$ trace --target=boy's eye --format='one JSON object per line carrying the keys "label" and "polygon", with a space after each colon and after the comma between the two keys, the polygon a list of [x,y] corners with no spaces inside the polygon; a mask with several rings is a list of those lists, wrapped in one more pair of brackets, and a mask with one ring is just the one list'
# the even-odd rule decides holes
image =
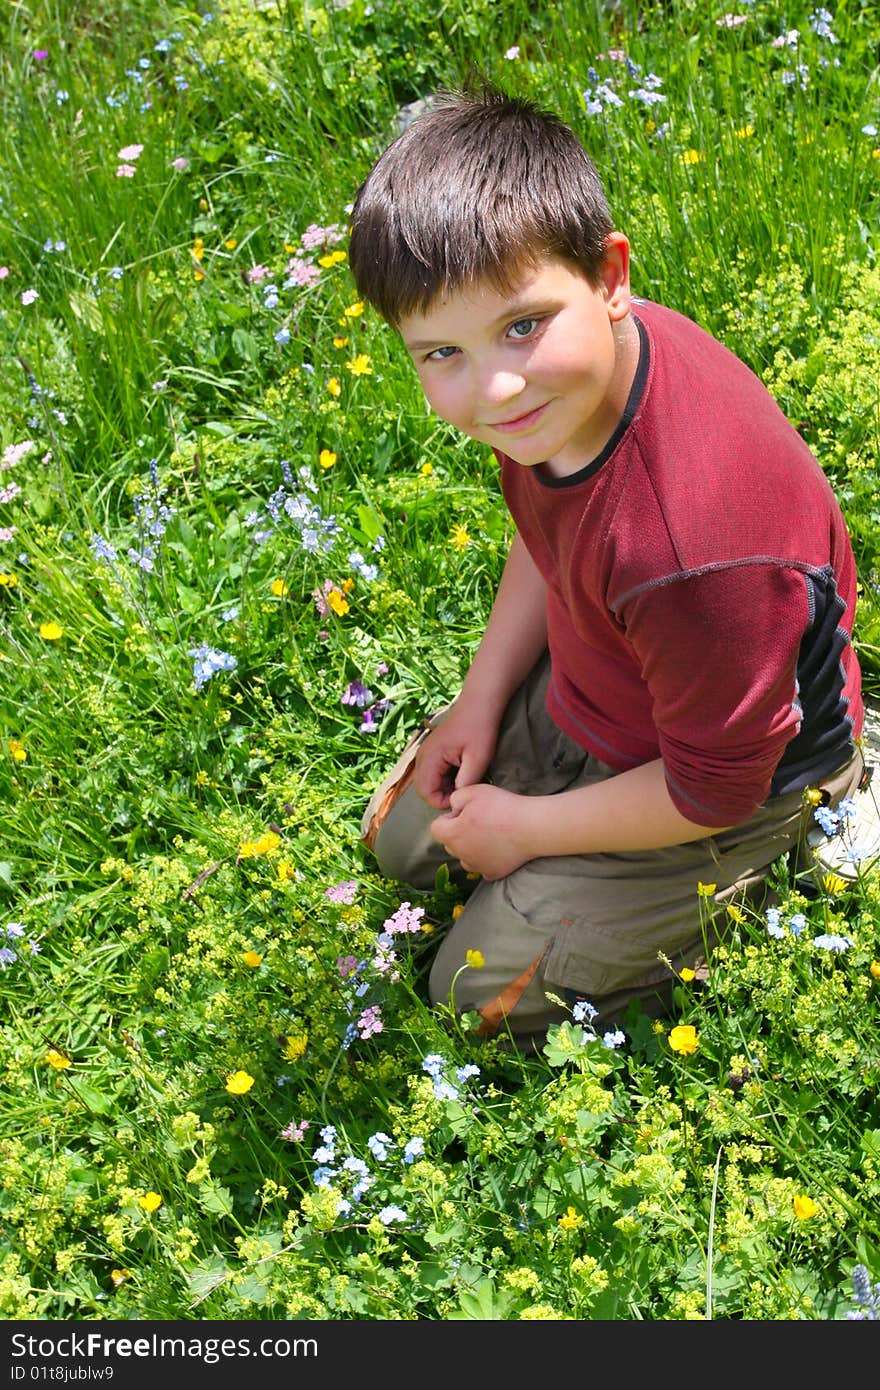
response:
{"label": "boy's eye", "polygon": [[508,331],[509,335],[515,339],[526,339],[531,336],[539,322],[537,318],[531,317],[518,320],[511,325]]}
{"label": "boy's eye", "polygon": [[438,360],[446,360],[458,350],[452,346],[444,346],[430,352],[427,356],[427,360],[437,361]]}

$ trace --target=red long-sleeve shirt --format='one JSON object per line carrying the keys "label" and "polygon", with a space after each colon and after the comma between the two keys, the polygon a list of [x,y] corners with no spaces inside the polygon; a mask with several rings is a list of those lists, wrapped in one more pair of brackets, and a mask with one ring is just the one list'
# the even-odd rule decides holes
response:
{"label": "red long-sleeve shirt", "polygon": [[755,374],[717,340],[676,311],[637,299],[632,308],[641,338],[640,362],[623,419],[602,454],[574,476],[551,478],[499,454],[503,494],[527,548],[547,584],[547,613],[552,672],[547,711],[576,742],[619,771],[662,757],[670,796],[681,813],[697,823],[720,827],[745,820],[770,796],[810,785],[846,762],[863,721],[859,665],[851,644],[856,596],[856,566],[841,509],[817,460]]}

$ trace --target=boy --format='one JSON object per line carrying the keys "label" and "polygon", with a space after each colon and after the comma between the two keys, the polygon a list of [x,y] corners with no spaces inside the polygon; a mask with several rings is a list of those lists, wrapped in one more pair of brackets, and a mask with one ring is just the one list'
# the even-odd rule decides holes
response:
{"label": "boy", "polygon": [[[833,807],[861,782],[862,682],[851,639],[856,596],[855,560],[840,509],[819,464],[753,372],[687,317],[631,294],[628,239],[614,227],[596,170],[570,128],[530,103],[487,89],[478,95],[446,94],[386,149],[357,193],[349,257],[358,292],[398,331],[435,413],[495,452],[516,531],[487,627],[456,701],[418,733],[369,805],[362,828],[384,874],[429,889],[442,862],[462,884],[479,881],[439,948],[429,980],[430,998],[481,1014],[481,1033],[539,1038],[580,999],[595,1024],[616,1021],[634,996],[650,1014],[667,1008],[675,971],[699,964],[713,935],[707,917],[760,888],[774,860],[805,841],[817,795]],[[479,952],[486,964],[468,969],[468,952]]]}

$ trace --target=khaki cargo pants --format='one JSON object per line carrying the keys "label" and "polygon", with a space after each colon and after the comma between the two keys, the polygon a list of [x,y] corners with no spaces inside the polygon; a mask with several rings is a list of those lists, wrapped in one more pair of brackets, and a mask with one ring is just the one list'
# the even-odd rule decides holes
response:
{"label": "khaki cargo pants", "polygon": [[[549,1025],[569,1017],[571,1011],[547,999],[547,990],[571,1002],[585,996],[598,1011],[594,1026],[616,1023],[629,1000],[638,995],[645,1011],[654,1017],[668,1010],[675,976],[657,957],[662,951],[676,969],[700,967],[715,938],[711,925],[713,915],[722,931],[726,904],[745,898],[759,904],[772,861],[803,843],[815,820],[801,790],[769,800],[746,824],[692,843],[661,849],[539,858],[526,863],[503,880],[474,882],[431,836],[430,825],[437,813],[417,796],[413,781],[415,755],[421,741],[443,716],[444,709],[413,735],[396,765],[375,792],[364,815],[361,831],[384,876],[430,891],[441,863],[469,895],[463,910],[442,940],[428,979],[431,1002],[448,1002],[453,980],[471,949],[483,954],[484,968],[465,968],[454,983],[455,1011],[479,1011],[484,1037],[509,1028],[512,1034],[541,1036]],[[547,795],[594,783],[616,774],[577,745],[551,721],[544,708],[550,661],[545,656],[508,703],[487,781],[526,795]],[[855,791],[864,769],[861,753],[855,749],[847,766],[821,782],[831,806]],[[700,898],[698,884],[716,884],[713,898]]]}

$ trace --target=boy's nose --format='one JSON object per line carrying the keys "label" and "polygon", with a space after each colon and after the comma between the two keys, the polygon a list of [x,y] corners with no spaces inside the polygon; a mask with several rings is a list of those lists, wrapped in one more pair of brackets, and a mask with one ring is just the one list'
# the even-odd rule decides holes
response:
{"label": "boy's nose", "polygon": [[522,374],[506,369],[499,368],[486,370],[480,374],[476,386],[479,405],[494,409],[512,400],[519,395],[525,384]]}

